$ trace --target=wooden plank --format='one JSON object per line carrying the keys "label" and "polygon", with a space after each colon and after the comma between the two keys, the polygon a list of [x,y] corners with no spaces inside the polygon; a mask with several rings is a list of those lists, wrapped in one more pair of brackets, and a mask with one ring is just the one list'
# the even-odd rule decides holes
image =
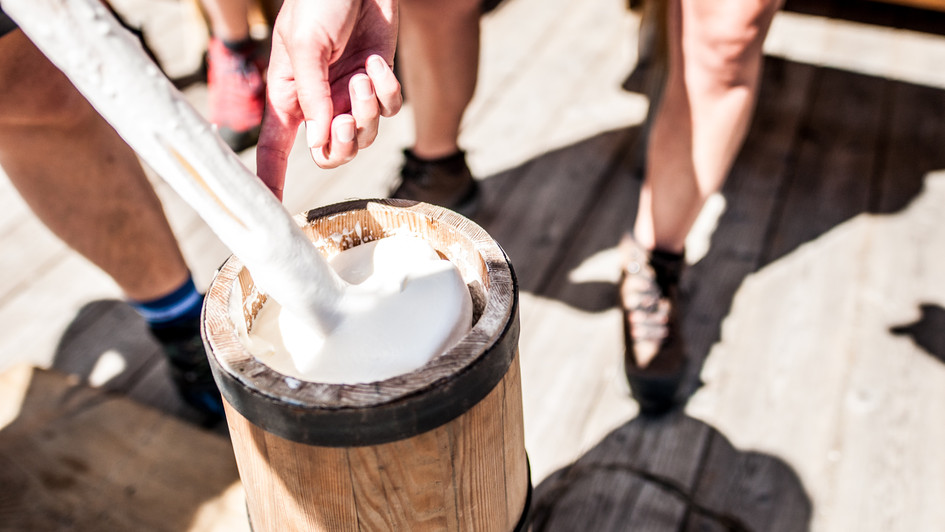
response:
{"label": "wooden plank", "polygon": [[[507,455],[504,438],[506,430],[505,421],[506,409],[515,407],[515,396],[506,400],[506,386],[511,391],[518,393],[518,386],[513,383],[499,383],[490,393],[470,410],[448,424],[451,455],[454,470],[451,485],[456,500],[455,504],[460,530],[483,530],[494,531],[511,530],[520,519],[521,509],[524,505],[526,480],[522,441],[511,442],[515,448],[513,453]],[[504,380],[518,377],[517,368],[511,368]],[[515,427],[508,436],[515,437],[519,430]],[[518,422],[514,416],[509,416],[509,424]]]}
{"label": "wooden plank", "polygon": [[813,67],[768,58],[765,62],[757,109],[744,145],[737,158],[722,192],[725,208],[715,230],[709,235],[708,254],[690,267],[683,279],[687,307],[684,322],[690,357],[695,361],[690,379],[695,378],[701,364],[720,335],[720,326],[729,309],[729,304],[745,278],[763,264],[763,254],[769,238],[767,231],[779,203],[781,191],[792,170],[796,140],[806,116],[817,74]]}
{"label": "wooden plank", "polygon": [[255,528],[261,530],[308,529],[348,530],[379,529],[506,531],[512,529],[520,519],[526,498],[527,478],[523,441],[507,442],[521,434],[519,429],[504,426],[521,422],[515,414],[519,400],[517,364],[513,362],[508,375],[486,397],[460,416],[425,433],[387,443],[360,447],[324,447],[293,442],[261,429],[226,405],[230,429]]}
{"label": "wooden plank", "polygon": [[[523,298],[522,313],[529,316],[529,322],[523,322],[521,343],[522,359],[523,403],[526,448],[531,461],[533,481],[537,483],[553,471],[579,458],[588,443],[582,430],[585,421],[598,401],[598,391],[606,374],[600,370],[617,355],[613,348],[617,336],[613,316],[601,316],[589,315],[552,300],[529,298]],[[617,405],[620,411],[635,412],[635,406],[624,393],[623,402]]]}
{"label": "wooden plank", "polygon": [[589,473],[573,467],[550,476],[548,480],[567,484],[563,486],[557,486],[558,492],[554,498],[549,497],[550,493],[543,491],[536,491],[535,508],[535,517],[531,528],[536,532],[566,531],[580,529],[592,530],[604,532],[609,531],[625,530],[638,524],[632,520],[633,501],[640,497],[640,492],[646,488],[646,483],[637,477],[619,472],[611,472],[605,471]]}
{"label": "wooden plank", "polygon": [[701,374],[704,385],[690,400],[687,411],[721,431],[735,446],[781,457],[799,476],[821,518],[835,510],[833,498],[836,479],[834,461],[845,440],[838,432],[851,360],[857,355],[848,342],[858,332],[853,326],[858,312],[855,299],[858,288],[852,281],[859,273],[864,234],[847,224],[751,275],[741,286],[722,327],[720,341],[713,348]]}
{"label": "wooden plank", "polygon": [[616,149],[625,143],[626,131],[617,131],[603,134],[566,148],[545,154],[528,166],[526,174],[516,177],[515,189],[509,193],[505,203],[492,207],[485,217],[492,213],[495,217],[484,222],[483,226],[503,247],[511,258],[522,290],[535,291],[541,286],[558,256],[559,246],[570,238],[571,233],[580,226],[594,200],[593,194]]}
{"label": "wooden plank", "polygon": [[905,208],[920,192],[930,172],[945,168],[945,152],[941,148],[945,132],[945,100],[942,95],[942,90],[898,82],[890,84],[891,101],[888,123],[880,178],[874,191],[871,211],[892,215]]}
{"label": "wooden plank", "polygon": [[633,514],[630,520],[631,526],[643,530],[673,530],[678,529],[686,514],[687,508],[686,502],[675,497],[672,493],[661,486],[651,483],[647,483],[643,487],[635,505]]}
{"label": "wooden plank", "polygon": [[636,418],[610,434],[575,463],[549,476],[536,490],[535,509],[538,530],[573,530],[582,526],[595,530],[612,531],[631,529],[654,530],[696,529],[697,523],[727,530],[806,530],[811,513],[811,505],[798,478],[782,460],[762,453],[737,451],[717,430],[680,413],[657,420]]}
{"label": "wooden plank", "polygon": [[120,291],[111,279],[77,254],[72,253],[67,255],[50,269],[41,273],[14,296],[5,300],[0,308],[0,321],[3,325],[3,333],[0,337],[0,368],[6,368],[17,362],[29,362],[40,367],[48,367],[51,363],[60,337],[76,314],[86,302],[98,299],[114,299],[120,297]]}
{"label": "wooden plank", "polygon": [[945,519],[945,512],[931,501],[942,497],[945,490],[938,480],[945,467],[943,454],[926,450],[930,442],[941,442],[945,434],[937,424],[934,404],[940,404],[945,373],[941,363],[942,349],[922,338],[940,336],[941,326],[933,318],[945,302],[941,269],[945,239],[940,223],[945,197],[940,170],[945,166],[940,148],[945,138],[945,126],[940,119],[945,100],[942,91],[895,82],[887,120],[888,140],[882,154],[882,173],[874,204],[882,215],[863,220],[860,227],[866,238],[862,258],[862,273],[857,277],[859,310],[850,349],[857,354],[851,365],[841,429],[844,442],[837,455],[836,510],[830,517],[830,525],[858,527],[863,530],[934,528]]}
{"label": "wooden plank", "polygon": [[[900,100],[898,87],[881,79],[825,69],[798,156],[796,175],[784,207],[790,228],[740,288],[724,325],[721,344],[716,345],[702,375],[707,384],[690,403],[690,411],[714,425],[740,447],[759,450],[781,457],[796,472],[813,503],[812,529],[921,529],[940,515],[922,510],[924,493],[907,492],[904,487],[923,475],[918,469],[939,471],[938,459],[922,467],[906,458],[916,453],[906,434],[924,434],[919,405],[931,400],[918,389],[931,393],[942,372],[887,334],[891,317],[908,311],[918,287],[895,279],[894,271],[926,271],[914,252],[916,232],[938,244],[938,235],[905,223],[897,233],[884,228],[888,221],[864,216],[872,209],[898,211],[912,200],[921,178],[914,173],[935,156],[925,155],[904,165],[904,186],[895,192],[885,181],[876,179],[885,161],[907,159],[912,145],[897,155],[892,146],[909,145],[894,128],[925,127],[917,117],[928,111],[916,92]],[[890,115],[890,109],[913,107],[901,119]],[[919,282],[925,290],[932,284],[930,276]],[[937,492],[935,482],[924,487]]]}
{"label": "wooden plank", "polygon": [[[868,206],[833,221],[807,217],[804,210],[786,214],[798,227],[778,230],[804,236],[769,256],[764,254],[767,223],[790,189],[790,202],[833,208],[812,186],[836,177],[831,169],[856,167],[841,152],[833,131],[867,137],[866,129],[825,123],[827,103],[811,95],[823,71],[811,64],[768,59],[756,121],[723,194],[727,204],[706,255],[686,276],[691,309],[687,322],[694,353],[710,356],[700,376],[705,383],[688,406],[688,414],[711,424],[735,456],[713,449],[696,475],[697,495],[681,525],[685,530],[729,530],[719,515],[751,520],[773,509],[761,498],[785,473],[795,473],[816,510],[809,525],[816,530],[927,530],[945,522],[941,507],[945,429],[939,421],[944,380],[934,341],[942,326],[935,318],[945,302],[940,272],[942,193],[941,89],[890,82],[887,106],[865,105],[863,114],[878,113],[873,183],[860,182]],[[463,132],[473,165],[485,179],[488,215],[509,239],[516,267],[522,261],[532,293],[522,293],[522,364],[527,442],[540,491],[549,472],[578,458],[635,415],[621,376],[619,318],[606,299],[613,289],[607,276],[571,281],[572,269],[608,259],[607,234],[595,242],[580,242],[590,232],[612,229],[623,201],[599,196],[633,189],[599,185],[585,200],[601,210],[569,219],[585,227],[542,233],[551,239],[546,249],[517,234],[544,231],[539,222],[558,223],[543,205],[525,215],[530,190],[535,201],[562,201],[577,189],[578,162],[589,153],[605,154],[604,142],[580,155],[596,133],[616,119],[593,114],[627,102],[594,91],[625,52],[614,52],[589,65],[580,62],[601,51],[596,40],[574,56],[564,53],[604,17],[582,11],[614,14],[617,2],[584,5],[514,0],[486,20],[481,90]],[[884,75],[928,85],[938,81],[934,14],[920,12],[926,26],[906,25],[907,36],[884,25],[858,37],[855,26],[847,23],[838,37],[833,19],[818,19],[810,34],[791,34],[790,47],[825,47],[820,56],[839,57],[851,67],[875,69],[873,77],[832,70],[829,93],[857,95]],[[0,358],[53,358],[60,337],[87,302],[121,295],[74,259],[34,273],[40,281],[21,285],[26,295],[4,301]],[[301,151],[289,180],[300,185],[292,200],[305,207],[349,196],[373,195],[398,165],[398,143],[410,137],[408,120],[392,140],[360,155],[357,171],[319,172]],[[580,484],[597,493],[624,490],[619,500],[630,511],[648,509],[641,494],[647,481],[610,472],[597,483]],[[203,232],[198,219],[169,207],[169,215],[181,233],[189,259],[199,263],[212,234]],[[572,490],[554,516],[580,515],[605,521],[615,515],[588,505]],[[173,394],[162,367],[154,366],[132,394]],[[868,36],[879,36],[893,65],[867,64],[875,54],[855,50]],[[587,81],[548,58],[533,62],[530,56],[547,51],[590,70]],[[662,485],[649,487],[652,503],[675,504],[683,500]],[[665,468],[653,455],[663,445],[657,439],[630,449]],[[814,132],[833,142],[832,148],[805,137],[805,155],[797,153],[794,139]],[[810,171],[804,184],[784,182],[799,163]],[[752,461],[751,454],[778,457],[789,470],[779,472],[773,463]],[[68,333],[87,352],[95,351],[93,336]],[[619,40],[612,20],[598,41]],[[541,192],[564,183],[568,193]],[[869,146],[845,147],[862,157]],[[583,111],[594,117],[585,125],[577,122]],[[737,503],[742,495],[760,510]],[[824,8],[838,16],[843,14],[831,3]],[[0,511],[11,503],[0,495]],[[580,131],[570,141],[563,132]]]}
{"label": "wooden plank", "polygon": [[[47,270],[70,251],[56,236],[38,221],[30,212],[21,212],[18,222],[11,221],[0,237],[0,249],[16,251],[0,254],[0,299],[9,298],[23,288],[36,273]],[[16,195],[15,191],[9,193]]]}
{"label": "wooden plank", "polygon": [[[755,139],[752,152],[756,156],[741,163],[742,176],[761,177],[741,184],[739,190],[750,196],[745,202],[763,197],[770,206],[783,173],[777,165],[785,159],[791,142],[782,142],[791,138],[798,126],[798,110],[804,106],[805,87],[810,83],[811,70],[777,64],[768,68],[761,112],[772,112],[757,120],[750,138]],[[621,233],[630,225],[638,184],[633,182],[630,175],[620,175],[598,193],[602,203],[586,210],[593,213],[585,223],[584,231],[566,241],[572,246],[561,249],[561,256],[565,259],[542,294],[563,300],[580,309],[597,311],[615,304],[615,287],[612,283],[600,282],[583,285],[568,281],[569,273],[585,258],[616,243]],[[622,359],[613,353],[622,353],[618,316],[606,334],[611,337],[607,367],[608,378],[597,380],[605,386],[586,386],[579,391],[565,392],[567,385],[546,374],[564,369],[556,360],[554,351],[543,356],[542,364],[553,369],[533,374],[541,381],[549,383],[543,397],[562,395],[572,402],[583,400],[589,393],[592,398],[606,396],[610,401],[599,403],[600,409],[587,411],[583,418],[602,416],[609,421],[600,423],[587,432],[600,432],[601,428],[620,420],[613,414],[615,401],[622,396],[625,404],[630,402],[622,378]],[[561,337],[566,337],[575,319],[549,321],[545,315],[542,323],[547,330],[559,331]],[[764,235],[755,220],[741,225],[740,230],[755,231],[756,257],[759,252]],[[691,474],[700,467],[700,455],[694,455],[689,462],[678,462],[680,475]],[[736,214],[743,214],[746,209],[755,208],[764,213],[765,206],[746,203],[737,207]],[[532,413],[526,400],[527,420],[540,419],[541,413]],[[596,337],[585,322],[577,326],[587,336]],[[528,429],[549,430],[545,426],[530,424]],[[583,373],[566,370],[570,380]],[[583,362],[591,366],[593,358],[583,358]],[[738,239],[739,244],[746,245],[745,239]],[[550,409],[560,414],[560,407]],[[618,412],[628,413],[626,409],[618,408]]]}
{"label": "wooden plank", "polygon": [[[574,449],[587,449],[637,412],[636,404],[630,397],[623,371],[623,344],[619,312],[616,308],[616,285],[620,265],[615,245],[631,223],[641,182],[628,173],[626,146],[633,141],[617,146],[611,160],[624,160],[607,168],[599,190],[594,192],[595,203],[584,209],[586,215],[579,228],[558,246],[558,257],[548,261],[555,266],[548,276],[549,281],[540,289],[540,295],[563,309],[552,313],[543,311],[537,321],[531,315],[528,324],[541,331],[557,331],[552,340],[560,343],[564,337],[592,338],[581,357],[575,357],[572,350],[547,347],[528,374],[544,385],[534,385],[530,392],[543,398],[539,404],[554,412],[575,411],[566,426],[569,432],[560,436],[558,442],[575,440]],[[532,411],[531,419],[541,419],[546,414]],[[562,372],[567,378],[554,377],[553,372]],[[637,135],[637,130],[628,131],[628,138]],[[558,397],[567,404],[556,405]]]}
{"label": "wooden plank", "polygon": [[520,353],[513,360],[501,385],[505,387],[503,394],[505,404],[502,411],[503,419],[503,470],[513,472],[512,481],[507,481],[505,492],[506,514],[510,524],[514,526],[528,513],[528,493],[532,487],[531,470],[527,451],[524,445],[525,440],[524,433],[523,395],[522,391]]}
{"label": "wooden plank", "polygon": [[678,530],[686,518],[689,497],[696,485],[701,461],[710,432],[707,425],[677,413],[658,419],[635,418],[611,433],[573,464],[551,475],[536,488],[535,499],[537,530],[574,530],[580,528],[604,531],[635,529],[648,530]]}
{"label": "wooden plank", "polygon": [[[125,400],[83,386],[57,373],[20,366],[0,375],[3,411],[0,432],[0,476],[0,507],[2,528],[12,530],[247,530],[240,491],[231,488],[239,482],[229,444],[224,438],[208,433]],[[206,501],[212,508],[202,508]]]}
{"label": "wooden plank", "polygon": [[658,418],[635,417],[611,433],[594,448],[586,453],[580,462],[601,467],[621,467],[649,477],[676,491],[687,493],[692,491],[698,479],[701,460],[709,443],[710,427],[680,412],[673,412]]}
{"label": "wooden plank", "polygon": [[[629,397],[622,371],[622,344],[618,313],[613,312],[615,288],[612,281],[571,284],[568,274],[586,258],[615,245],[623,228],[628,225],[626,207],[632,204],[638,184],[625,175],[615,177],[608,175],[633,132],[609,133],[614,139],[600,148],[595,146],[599,141],[582,143],[536,162],[528,171],[538,177],[542,166],[561,168],[558,160],[571,161],[576,175],[589,166],[582,161],[593,160],[593,171],[601,175],[596,181],[607,185],[598,191],[573,189],[572,195],[590,194],[590,204],[576,209],[560,199],[558,204],[574,210],[541,215],[556,217],[555,223],[567,228],[546,251],[516,252],[514,234],[500,240],[513,257],[526,256],[539,279],[527,287],[539,291],[539,297],[523,299],[522,358],[526,440],[532,462],[533,477],[537,483],[554,469],[578,458],[581,452],[636,412],[636,405]],[[552,174],[541,184],[531,185],[526,191],[539,187],[539,193],[549,189],[567,188]],[[612,277],[617,270],[616,261],[602,261]],[[585,179],[571,186],[589,188],[595,185]],[[599,420],[591,429],[586,425],[591,418]],[[552,200],[539,199],[535,205],[544,205]],[[549,438],[557,443],[553,446],[545,445]],[[608,199],[598,204],[598,195]],[[604,396],[614,401],[602,404]]]}
{"label": "wooden plank", "polygon": [[824,68],[820,77],[810,121],[806,126],[797,149],[797,161],[782,209],[783,215],[773,232],[764,258],[765,262],[771,262],[788,253],[803,243],[814,239],[824,231],[867,209],[871,182],[876,172],[875,150],[879,141],[882,112],[886,103],[888,83],[880,79]]}
{"label": "wooden plank", "polygon": [[733,532],[733,527],[725,525],[710,517],[698,512],[693,512],[687,520],[683,529],[686,532]]}
{"label": "wooden plank", "polygon": [[[487,78],[483,82],[483,89],[469,106],[460,141],[470,152],[470,163],[477,174],[485,176],[518,166],[549,151],[576,143],[601,133],[643,121],[646,109],[646,99],[627,93],[620,88],[624,70],[632,65],[634,51],[632,39],[635,17],[627,13],[621,2],[610,0],[594,0],[594,4],[570,2],[558,11],[554,25],[537,33],[528,30],[532,22],[524,22],[521,17],[506,23],[515,26],[526,24],[522,31],[510,28],[497,45],[505,50],[509,48],[504,39],[516,35],[514,48],[535,49],[532,53],[525,55],[500,85],[492,87]],[[483,78],[496,61],[488,50],[483,55]],[[513,8],[520,9],[517,0],[495,15],[496,19],[514,14]],[[542,5],[535,7],[536,12],[546,12],[550,7]],[[490,47],[489,35],[484,35],[483,48]],[[596,28],[589,34],[584,28]],[[585,35],[575,40],[572,35]],[[505,68],[500,63],[493,68]]]}
{"label": "wooden plank", "polygon": [[[553,39],[561,31],[556,31],[563,22],[561,14],[572,8],[567,0],[552,0],[546,3],[539,0],[502,0],[497,9],[481,18],[481,26],[480,63],[485,67],[480,69],[479,86],[482,90],[482,95],[498,96],[502,88],[531,57],[541,53],[540,44]],[[515,41],[520,44],[514,50],[505,45],[511,35],[515,35]]]}
{"label": "wooden plank", "polygon": [[378,446],[348,449],[349,463],[358,465],[352,468],[354,493],[357,504],[360,523],[363,528],[377,530],[388,528],[398,529],[423,528],[431,530],[459,530],[455,493],[445,487],[441,480],[453,478],[452,463],[441,458],[450,455],[450,443],[447,431],[431,431],[422,435],[406,440]]}
{"label": "wooden plank", "polygon": [[945,1],[941,0],[877,0],[884,2],[903,5],[925,9],[931,9],[941,11],[945,11]]}
{"label": "wooden plank", "polygon": [[80,377],[84,383],[109,391],[127,393],[141,375],[163,355],[158,343],[151,336],[143,319],[126,303],[116,300],[97,300],[89,303],[82,307],[62,335],[56,348],[52,366],[59,371]]}
{"label": "wooden plank", "polygon": [[208,29],[196,6],[197,2],[149,2],[145,0],[109,0],[113,6],[129,24],[142,29],[147,43],[159,60],[161,68],[172,78],[188,75],[200,69],[202,63],[208,37]]}
{"label": "wooden plank", "polygon": [[942,33],[945,13],[910,9],[902,6],[863,2],[816,2],[791,0],[775,18],[764,48],[766,53],[794,61],[940,88],[945,88],[945,74],[938,67],[945,56]]}
{"label": "wooden plank", "polygon": [[727,525],[730,529],[739,530],[800,531],[809,530],[812,506],[799,479],[790,466],[776,457],[761,453],[749,451],[743,452],[736,449],[718,431],[713,431],[698,483],[692,493],[696,513]]}
{"label": "wooden plank", "polygon": [[31,211],[7,177],[1,166],[0,169],[0,232],[4,235],[21,222]]}

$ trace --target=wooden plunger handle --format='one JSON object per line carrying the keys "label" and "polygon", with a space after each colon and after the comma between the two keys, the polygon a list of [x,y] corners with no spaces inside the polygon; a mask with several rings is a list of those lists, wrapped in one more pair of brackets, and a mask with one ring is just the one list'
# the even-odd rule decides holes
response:
{"label": "wooden plunger handle", "polygon": [[345,286],[272,193],[246,167],[147,56],[136,39],[123,28],[99,0],[4,0],[3,8],[31,40],[67,76],[126,142],[195,209],[222,241],[247,265],[259,286],[280,303],[328,332],[336,322],[334,310]]}

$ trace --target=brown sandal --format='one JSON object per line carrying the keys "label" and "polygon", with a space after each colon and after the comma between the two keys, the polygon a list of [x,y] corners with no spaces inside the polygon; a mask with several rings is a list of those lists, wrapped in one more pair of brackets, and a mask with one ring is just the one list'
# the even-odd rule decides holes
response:
{"label": "brown sandal", "polygon": [[620,305],[623,311],[623,323],[625,346],[625,372],[633,395],[639,404],[642,413],[648,415],[660,414],[675,406],[686,363],[686,352],[679,321],[679,277],[684,263],[683,255],[656,250],[651,252],[644,249],[632,237],[626,236],[621,244],[624,261],[619,287]]}

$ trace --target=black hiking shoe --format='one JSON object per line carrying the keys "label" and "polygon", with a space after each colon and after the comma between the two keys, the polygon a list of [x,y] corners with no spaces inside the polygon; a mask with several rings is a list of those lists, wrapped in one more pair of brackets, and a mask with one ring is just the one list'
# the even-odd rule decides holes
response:
{"label": "black hiking shoe", "polygon": [[170,374],[179,394],[184,401],[203,416],[203,426],[212,427],[224,418],[222,399],[213,378],[199,328],[199,320],[195,319],[185,324],[150,329],[152,333],[161,345],[169,364]]}
{"label": "black hiking shoe", "polygon": [[433,204],[453,210],[467,217],[474,215],[479,203],[479,186],[466,164],[465,153],[461,151],[446,157],[430,160],[418,158],[410,149],[404,150],[405,160],[400,172],[400,180],[390,194],[390,198],[414,200]]}

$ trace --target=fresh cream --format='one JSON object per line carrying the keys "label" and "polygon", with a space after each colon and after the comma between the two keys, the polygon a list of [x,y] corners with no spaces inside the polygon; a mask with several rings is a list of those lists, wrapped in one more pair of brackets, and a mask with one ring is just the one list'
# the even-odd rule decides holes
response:
{"label": "fresh cream", "polygon": [[[327,336],[271,299],[259,310],[250,331],[241,333],[244,344],[257,359],[279,372],[298,379],[327,383],[361,383],[378,381],[413,371],[456,344],[471,328],[472,304],[469,292],[458,269],[448,260],[443,260],[428,243],[416,236],[398,234],[349,248],[332,258],[330,265],[348,285],[340,301],[337,314],[341,320]],[[233,318],[238,324],[243,323],[241,311]]]}

